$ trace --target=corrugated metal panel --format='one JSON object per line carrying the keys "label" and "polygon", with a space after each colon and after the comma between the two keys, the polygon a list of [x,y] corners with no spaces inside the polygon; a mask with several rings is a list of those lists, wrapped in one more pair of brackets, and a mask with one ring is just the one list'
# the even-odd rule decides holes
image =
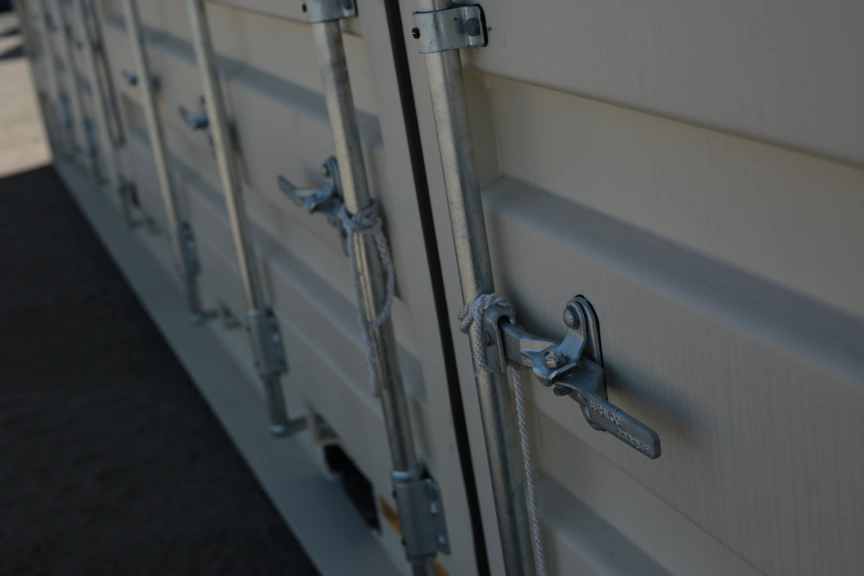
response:
{"label": "corrugated metal panel", "polygon": [[[854,143],[862,111],[853,98],[864,86],[843,64],[859,36],[848,22],[848,3],[810,8],[748,3],[622,6],[614,3],[507,2],[485,7],[490,43],[487,48],[465,51],[467,87],[498,291],[509,298],[529,331],[556,337],[565,331],[560,316],[566,301],[578,293],[587,296],[599,315],[610,400],[660,432],[664,455],[651,462],[608,435],[591,430],[572,401],[557,398],[534,381],[532,388],[534,442],[543,478],[542,513],[557,574],[577,574],[580,562],[603,574],[674,573],[855,574],[864,560],[855,542],[864,537],[864,501],[856,480],[864,472],[861,415],[864,329],[860,299],[864,170],[826,157],[860,162]],[[411,60],[438,229],[453,315],[461,303],[424,61],[419,54]],[[587,508],[607,535],[599,550],[572,517]],[[474,394],[467,342],[456,336],[466,403]]]}
{"label": "corrugated metal panel", "polygon": [[[653,461],[589,427],[574,403],[554,396],[527,373],[530,429],[540,475],[541,515],[551,574],[856,574],[864,562],[864,495],[856,484],[864,474],[864,304],[864,269],[858,264],[864,244],[864,124],[861,76],[849,73],[860,50],[861,7],[844,1],[791,6],[775,1],[717,3],[505,2],[485,6],[490,45],[463,53],[471,117],[497,289],[515,305],[518,319],[531,331],[556,338],[563,333],[562,307],[573,295],[586,295],[599,316],[610,400],[660,432],[664,455]],[[334,426],[342,445],[384,498],[390,497],[389,456],[380,407],[370,392],[346,259],[336,230],[291,203],[275,185],[279,174],[301,184],[320,184],[319,165],[333,150],[314,44],[300,1],[225,0],[207,6],[267,294],[282,324],[291,371],[284,384],[293,414],[312,408]],[[453,554],[440,559],[452,574],[477,573],[468,506],[452,421],[439,327],[411,160],[383,4],[360,3],[360,16],[342,26],[371,187],[383,206],[399,287],[393,318],[420,451],[442,488]],[[217,168],[206,133],[189,131],[176,109],[200,107],[201,85],[182,1],[140,2],[151,64],[160,81],[160,113],[166,128],[172,171],[199,242],[205,294],[240,315],[245,307]],[[123,71],[134,69],[120,2],[100,1],[101,23],[127,143],[121,154],[123,172],[137,182],[143,208],[162,229],[167,227],[138,92],[121,81]],[[400,3],[449,313],[455,319],[461,295],[424,59],[411,36],[413,1]],[[505,574],[467,337],[452,331],[491,573]],[[242,337],[227,337],[226,352],[251,370],[251,353]],[[386,524],[379,542],[404,571],[398,536]],[[85,115],[93,117],[91,79],[83,78]],[[59,62],[61,86],[71,90],[69,63]],[[44,63],[36,62],[37,80],[44,87]]]}

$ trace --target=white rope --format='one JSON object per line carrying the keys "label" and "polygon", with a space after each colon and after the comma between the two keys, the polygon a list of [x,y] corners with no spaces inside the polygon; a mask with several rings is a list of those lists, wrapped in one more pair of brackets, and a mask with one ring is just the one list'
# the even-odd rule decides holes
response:
{"label": "white rope", "polygon": [[[515,395],[517,420],[526,479],[526,499],[531,525],[537,575],[546,576],[545,559],[541,536],[536,498],[534,475],[524,399],[524,394],[518,369],[508,365],[508,371]],[[511,320],[515,320],[515,311],[507,299],[496,293],[478,296],[463,306],[458,315],[461,332],[468,334],[471,330],[477,367],[486,371],[490,370],[486,363],[482,333],[482,318],[485,311],[492,306],[498,306],[506,310]]]}
{"label": "white rope", "polygon": [[[370,374],[370,383],[373,393],[378,397],[380,388],[379,376],[375,361],[370,335],[370,331],[379,328],[386,320],[391,310],[395,292],[395,275],[389,246],[383,230],[383,224],[378,204],[373,199],[368,206],[351,215],[343,204],[340,213],[343,227],[347,235],[346,241],[353,289],[355,296],[358,319],[363,337],[366,361]],[[373,238],[381,264],[386,276],[385,299],[377,316],[370,320],[365,309],[363,296],[360,284],[359,269],[356,260],[355,242],[363,242],[363,236],[369,236]]]}

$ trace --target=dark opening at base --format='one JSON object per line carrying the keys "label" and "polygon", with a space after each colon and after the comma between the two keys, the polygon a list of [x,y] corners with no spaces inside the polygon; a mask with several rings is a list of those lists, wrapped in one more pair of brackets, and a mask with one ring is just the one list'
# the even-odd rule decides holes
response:
{"label": "dark opening at base", "polygon": [[343,489],[367,525],[379,532],[380,527],[374,491],[372,484],[338,445],[328,445],[324,449],[326,463],[330,471],[338,476]]}

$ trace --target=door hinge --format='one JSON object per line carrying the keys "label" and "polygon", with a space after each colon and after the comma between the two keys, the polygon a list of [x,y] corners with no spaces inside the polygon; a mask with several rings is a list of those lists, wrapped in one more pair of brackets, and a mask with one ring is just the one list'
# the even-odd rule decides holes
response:
{"label": "door hinge", "polygon": [[582,414],[593,429],[608,432],[651,459],[657,459],[661,455],[660,437],[655,431],[608,401],[601,351],[598,320],[592,307],[584,297],[578,296],[567,302],[563,317],[568,333],[561,342],[532,335],[511,321],[507,311],[497,306],[490,307],[483,315],[483,340],[486,363],[490,370],[501,373],[506,370],[505,362],[531,368],[536,378],[546,387],[552,387],[556,396],[568,396],[581,405]]}
{"label": "door hinge", "polygon": [[420,53],[433,53],[472,47],[481,47],[487,45],[488,39],[483,10],[479,5],[466,5],[428,12],[414,12],[415,26],[412,30],[412,35],[418,42]]}
{"label": "door hinge", "polygon": [[407,472],[394,470],[391,474],[401,530],[408,561],[436,555],[438,552],[449,554],[450,548],[440,491],[437,482],[431,477],[424,477],[416,471]]}
{"label": "door hinge", "polygon": [[311,23],[317,23],[357,17],[357,6],[355,0],[306,0],[303,5],[303,11],[308,13],[308,21]]}
{"label": "door hinge", "polygon": [[281,333],[278,320],[272,311],[248,310],[247,315],[247,327],[251,338],[256,367],[260,376],[265,379],[281,374],[286,373],[288,369],[286,356],[283,347]]}

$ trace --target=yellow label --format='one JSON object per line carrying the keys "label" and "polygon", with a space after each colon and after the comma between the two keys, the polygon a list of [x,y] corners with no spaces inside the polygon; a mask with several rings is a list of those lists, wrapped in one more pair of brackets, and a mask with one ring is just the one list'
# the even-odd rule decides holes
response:
{"label": "yellow label", "polygon": [[[379,503],[381,511],[381,515],[394,530],[397,534],[402,535],[401,528],[397,511],[389,503],[384,497],[379,495]],[[443,567],[437,559],[434,562],[437,576],[450,576],[448,571]]]}
{"label": "yellow label", "polygon": [[379,496],[379,502],[381,510],[381,514],[391,527],[401,536],[401,528],[397,511],[395,510],[383,496]]}

